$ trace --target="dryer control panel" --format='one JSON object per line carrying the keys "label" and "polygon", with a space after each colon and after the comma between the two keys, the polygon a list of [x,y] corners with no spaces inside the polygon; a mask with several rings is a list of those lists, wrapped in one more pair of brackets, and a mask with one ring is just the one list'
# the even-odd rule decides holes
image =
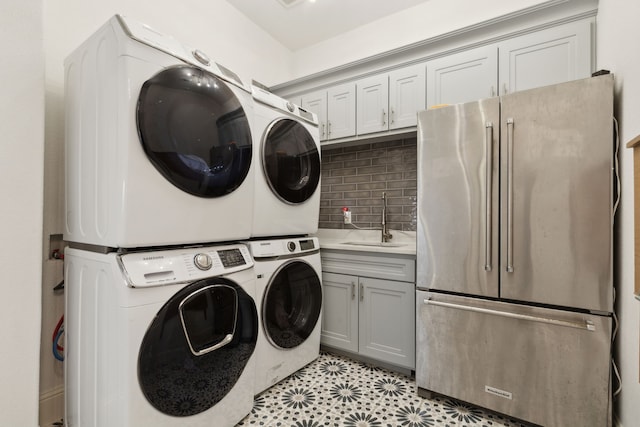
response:
{"label": "dryer control panel", "polygon": [[313,125],[318,126],[318,119],[316,114],[278,96],[254,84],[252,87],[252,95],[255,100],[260,103],[290,114],[303,119]]}
{"label": "dryer control panel", "polygon": [[118,256],[118,261],[130,287],[144,287],[191,282],[210,277],[224,275],[251,268],[254,264],[247,246],[240,244],[233,245],[196,247],[132,253],[123,254]]}

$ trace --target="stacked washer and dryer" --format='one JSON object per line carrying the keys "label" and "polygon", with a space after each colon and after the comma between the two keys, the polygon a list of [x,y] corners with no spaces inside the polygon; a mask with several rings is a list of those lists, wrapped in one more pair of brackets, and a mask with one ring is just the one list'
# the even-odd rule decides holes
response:
{"label": "stacked washer and dryer", "polygon": [[66,162],[65,240],[70,243],[65,254],[66,311],[65,422],[68,427],[168,427],[233,426],[251,411],[254,395],[318,357],[322,295],[318,240],[307,235],[316,231],[319,207],[320,157],[316,116],[257,87],[244,84],[236,74],[216,63],[199,50],[193,50],[143,24],[118,15],[113,17],[65,60]]}
{"label": "stacked washer and dryer", "polygon": [[65,63],[66,157],[66,207],[65,240],[69,242],[65,258],[66,307],[65,420],[67,427],[168,427],[233,426],[252,409],[258,329],[254,263],[246,245],[236,242],[250,238],[253,215],[254,180],[253,101],[250,89],[235,74],[209,60],[201,51],[194,51],[146,26],[116,15],[68,57]]}
{"label": "stacked washer and dryer", "polygon": [[256,297],[260,307],[255,390],[257,395],[319,357],[322,300],[321,263],[318,239],[309,235],[315,233],[318,227],[320,196],[320,152],[318,123],[316,115],[284,100],[254,83],[253,87],[255,129],[258,133],[256,154],[259,161],[255,176],[255,204],[251,240],[247,242],[255,263],[257,277]]}

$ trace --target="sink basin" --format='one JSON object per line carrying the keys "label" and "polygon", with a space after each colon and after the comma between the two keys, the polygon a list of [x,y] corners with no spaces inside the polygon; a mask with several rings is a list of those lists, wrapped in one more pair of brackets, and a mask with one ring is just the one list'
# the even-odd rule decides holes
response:
{"label": "sink basin", "polygon": [[359,246],[365,246],[386,247],[400,247],[407,246],[407,243],[382,242],[372,241],[350,241],[342,243],[345,244]]}

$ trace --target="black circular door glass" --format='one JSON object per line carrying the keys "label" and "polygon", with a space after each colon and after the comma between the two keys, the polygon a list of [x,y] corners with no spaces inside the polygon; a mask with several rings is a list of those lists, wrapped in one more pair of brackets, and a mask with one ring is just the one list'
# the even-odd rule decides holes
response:
{"label": "black circular door glass", "polygon": [[145,333],[138,356],[138,380],[143,393],[150,404],[159,411],[168,415],[182,417],[198,414],[214,406],[230,392],[237,382],[255,348],[258,330],[258,316],[254,300],[239,286],[226,278],[213,278],[199,281],[185,287],[174,295],[160,310]]}
{"label": "black circular door glass", "polygon": [[282,348],[293,348],[303,343],[313,331],[320,316],[322,301],[322,294],[321,283],[317,273],[309,264],[301,261],[291,261],[280,268],[272,279],[267,288],[263,300],[262,313],[263,326],[269,340],[276,346]]}
{"label": "black circular door glass", "polygon": [[282,200],[291,204],[297,204],[302,203],[309,199],[315,192],[320,180],[320,155],[315,142],[309,131],[299,122],[289,119],[279,119],[272,123],[266,133],[263,142],[263,167],[267,181],[273,192]]}
{"label": "black circular door glass", "polygon": [[231,193],[240,186],[247,176],[252,160],[252,138],[248,120],[242,105],[227,84],[217,77],[203,70],[189,66],[177,66],[163,70],[144,83],[139,96],[137,110],[138,132],[144,150],[151,162],[162,175],[175,186],[192,195],[209,198],[222,196]]}

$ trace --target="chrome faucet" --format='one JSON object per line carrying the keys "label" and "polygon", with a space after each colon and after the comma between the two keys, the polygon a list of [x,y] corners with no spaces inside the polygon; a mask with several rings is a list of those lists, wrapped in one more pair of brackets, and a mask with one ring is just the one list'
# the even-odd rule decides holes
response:
{"label": "chrome faucet", "polygon": [[393,237],[389,231],[387,227],[386,212],[386,192],[382,192],[382,203],[381,226],[381,232],[382,230],[381,239],[382,243],[387,242]]}

